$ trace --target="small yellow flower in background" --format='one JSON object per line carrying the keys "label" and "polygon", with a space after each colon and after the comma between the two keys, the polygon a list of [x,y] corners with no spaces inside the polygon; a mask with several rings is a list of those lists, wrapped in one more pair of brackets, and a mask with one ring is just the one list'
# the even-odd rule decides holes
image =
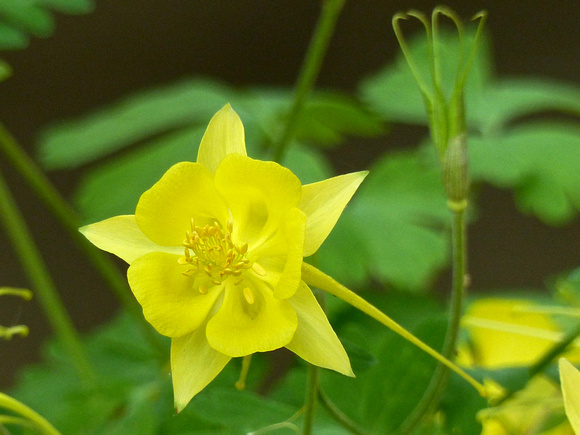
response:
{"label": "small yellow flower in background", "polygon": [[559,368],[561,381],[561,385],[564,403],[566,414],[571,425],[577,435],[580,435],[580,373],[566,358],[561,358],[559,361]]}
{"label": "small yellow flower in background", "polygon": [[171,360],[175,405],[178,412],[220,372],[230,359],[286,347],[308,362],[353,377],[348,356],[307,284],[302,280],[301,271],[304,257],[314,254],[329,234],[347,204],[367,173],[357,172],[303,186],[292,172],[276,163],[255,160],[246,156],[243,124],[231,107],[227,104],[211,120],[199,148],[197,162],[182,162],[171,167],[155,185],[141,196],[134,215],[118,216],[81,228],[81,232],[96,246],[129,262],[128,280],[135,297],[142,306],[145,318],[162,334],[172,338]]}
{"label": "small yellow flower in background", "polygon": [[546,377],[542,376],[535,376],[524,389],[515,393],[513,397],[507,400],[499,406],[482,410],[476,416],[483,424],[482,435],[522,435],[526,434],[549,435],[574,435],[570,426],[563,415],[563,407],[561,395],[558,386]]}
{"label": "small yellow flower in background", "polygon": [[[505,367],[523,366],[533,364],[551,347],[564,338],[564,333],[548,314],[542,313],[540,305],[525,299],[491,298],[479,299],[469,306],[461,321],[462,327],[468,334],[469,342],[460,344],[457,362],[461,365],[468,367],[474,366],[495,369]],[[574,361],[580,361],[580,349],[576,344],[565,356]]]}
{"label": "small yellow flower in background", "polygon": [[[530,366],[536,362],[554,345],[564,338],[564,333],[547,313],[542,312],[542,306],[531,301],[523,299],[492,298],[479,299],[469,306],[462,320],[462,325],[469,338],[467,343],[461,343],[457,362],[466,367],[479,367],[493,369],[512,367]],[[498,406],[485,409],[479,412],[477,418],[483,423],[482,435],[510,435],[531,433],[545,435],[573,435],[573,431],[564,416],[562,398],[559,387],[544,375],[538,375],[529,381],[525,388]],[[577,345],[565,354],[577,362],[580,352]]]}

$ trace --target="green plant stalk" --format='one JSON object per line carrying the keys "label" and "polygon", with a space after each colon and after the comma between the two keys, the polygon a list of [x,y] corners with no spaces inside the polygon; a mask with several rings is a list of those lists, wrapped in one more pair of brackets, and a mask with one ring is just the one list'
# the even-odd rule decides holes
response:
{"label": "green plant stalk", "polygon": [[345,0],[323,0],[322,11],[313,36],[306,54],[304,62],[301,68],[295,90],[293,103],[284,129],[278,141],[274,143],[274,149],[273,160],[277,162],[281,161],[288,145],[294,136],[295,130],[305,105],[312,91],[314,84],[319,73],[322,62],[327,50],[330,39],[334,31],[338,17],[344,5]]}
{"label": "green plant stalk", "polygon": [[356,435],[365,435],[368,433],[356,423],[349,418],[343,411],[338,408],[322,388],[319,386],[318,394],[321,403],[330,415],[339,423],[345,428],[351,432]]}
{"label": "green plant stalk", "polygon": [[313,426],[317,400],[318,396],[319,372],[319,367],[309,363],[307,374],[307,387],[304,408],[304,420],[302,434],[305,435],[311,435],[313,432]]}
{"label": "green plant stalk", "polygon": [[63,343],[66,350],[82,381],[87,388],[95,386],[96,376],[79,336],[61,300],[44,262],[38,250],[11,194],[3,178],[0,173],[0,217],[27,274],[35,289],[48,320],[54,331]]}
{"label": "green plant stalk", "polygon": [[[319,396],[320,382],[320,372],[318,366],[308,363],[307,382],[304,405],[303,408],[304,412],[303,435],[311,435],[313,431],[313,427],[317,401]],[[325,293],[316,288],[312,290],[323,311],[326,311],[326,304]],[[312,264],[318,266],[319,255],[317,251],[311,258]]]}
{"label": "green plant stalk", "polygon": [[487,397],[488,393],[487,388],[451,361],[420,340],[415,336],[377,308],[358,295],[313,266],[307,263],[302,263],[302,279],[307,283],[341,299],[376,320],[419,348],[453,371],[475,388],[482,397]]}
{"label": "green plant stalk", "polygon": [[55,429],[46,419],[27,406],[6,394],[0,393],[0,407],[7,409],[22,416],[26,420],[15,419],[11,421],[10,420],[0,421],[0,423],[13,424],[25,424],[40,429],[42,434],[47,435],[60,435],[60,432]]}
{"label": "green plant stalk", "polygon": [[[449,200],[448,205],[451,212],[452,230],[452,271],[453,275],[452,280],[451,298],[448,319],[448,325],[442,351],[442,355],[451,361],[455,354],[458,335],[459,334],[465,288],[466,266],[466,239],[465,210],[468,202],[456,203]],[[402,434],[411,434],[426,416],[435,409],[445,388],[448,374],[448,367],[440,363],[436,368],[425,392],[413,411],[396,432]]]}
{"label": "green plant stalk", "polygon": [[142,315],[139,305],[131,296],[126,279],[119,271],[109,256],[93,246],[78,230],[81,225],[80,217],[76,213],[62,197],[42,171],[22,149],[4,126],[0,122],[0,148],[13,166],[22,176],[54,215],[69,232],[74,240],[78,244],[94,267],[98,270],[125,309],[138,323],[144,336],[157,351],[161,355],[166,355],[166,350],[158,336],[153,331]]}

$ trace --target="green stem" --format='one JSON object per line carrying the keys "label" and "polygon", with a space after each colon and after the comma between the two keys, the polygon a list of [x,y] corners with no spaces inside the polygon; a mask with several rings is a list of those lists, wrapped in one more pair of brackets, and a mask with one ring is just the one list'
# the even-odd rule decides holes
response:
{"label": "green stem", "polygon": [[[319,368],[318,366],[308,363],[307,382],[304,406],[303,405],[304,414],[303,435],[309,435],[313,432],[314,416],[320,387]],[[326,308],[326,304],[325,293],[316,288],[314,290],[314,295],[324,312]],[[311,258],[312,263],[316,266],[318,265],[318,251]]]}
{"label": "green stem", "polygon": [[312,364],[308,364],[307,381],[307,387],[304,408],[304,421],[302,435],[311,435],[313,432],[313,425],[317,399],[318,395],[319,373],[319,368]]}
{"label": "green stem", "polygon": [[305,105],[312,91],[331,37],[334,31],[337,20],[346,0],[323,0],[322,12],[318,22],[307,52],[305,59],[300,71],[298,80],[295,89],[294,99],[287,122],[280,138],[274,145],[274,153],[273,160],[277,162],[281,161],[288,145],[294,136],[295,130]]}
{"label": "green stem", "polygon": [[[449,313],[449,321],[442,351],[442,355],[449,360],[453,359],[456,349],[457,338],[459,333],[465,287],[466,265],[466,232],[464,215],[467,202],[458,203],[450,202],[449,207],[452,217],[452,235],[453,255],[452,268],[453,272],[451,301]],[[423,396],[413,411],[396,432],[402,434],[410,434],[420,424],[424,417],[434,410],[445,388],[448,374],[448,367],[440,363],[435,370],[427,388]]]}
{"label": "green stem", "polygon": [[95,386],[96,375],[90,363],[84,347],[60,298],[43,260],[36,246],[12,196],[0,173],[0,217],[28,276],[33,285],[50,324],[63,343],[82,381],[89,387]]}
{"label": "green stem", "polygon": [[31,424],[35,427],[41,430],[42,434],[47,435],[60,435],[60,432],[55,429],[46,419],[27,406],[13,398],[2,393],[0,393],[0,407],[7,409],[24,417],[26,420],[21,421],[17,420],[0,422],[0,423],[13,424]]}
{"label": "green stem", "polygon": [[479,382],[451,361],[420,340],[377,308],[372,305],[361,297],[313,266],[303,262],[302,269],[302,278],[307,284],[320,289],[341,299],[376,320],[416,346],[456,373],[474,387],[482,397],[487,397],[488,393],[487,389]]}
{"label": "green stem", "polygon": [[35,162],[25,153],[4,126],[0,123],[0,149],[7,157],[10,162],[24,178],[53,214],[69,232],[74,240],[84,252],[89,260],[99,272],[126,310],[137,322],[140,326],[144,337],[150,342],[160,355],[166,355],[166,350],[158,336],[152,330],[150,326],[143,317],[139,305],[132,297],[125,278],[119,271],[109,256],[93,246],[78,230],[81,225],[80,217],[76,213],[62,197]]}
{"label": "green stem", "polygon": [[349,431],[356,435],[366,435],[367,432],[356,423],[349,418],[343,411],[339,409],[320,386],[318,391],[319,397],[321,403],[327,411],[333,418],[336,421]]}

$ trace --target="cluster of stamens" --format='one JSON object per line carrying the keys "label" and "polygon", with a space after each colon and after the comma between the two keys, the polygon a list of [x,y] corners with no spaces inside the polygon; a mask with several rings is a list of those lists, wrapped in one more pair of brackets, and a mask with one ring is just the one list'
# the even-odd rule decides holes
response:
{"label": "cluster of stamens", "polygon": [[[231,220],[227,222],[227,229],[224,231],[219,223],[215,222],[210,225],[196,226],[192,218],[191,225],[191,230],[186,231],[186,237],[183,243],[185,250],[185,255],[178,260],[180,264],[193,266],[182,274],[199,277],[207,276],[213,284],[219,285],[227,278],[231,276],[236,277],[235,284],[240,284],[243,280],[242,272],[253,267],[246,257],[248,247],[247,242],[239,247],[234,244],[231,237],[233,229],[233,224]],[[198,288],[201,294],[206,294],[209,290],[202,285]]]}

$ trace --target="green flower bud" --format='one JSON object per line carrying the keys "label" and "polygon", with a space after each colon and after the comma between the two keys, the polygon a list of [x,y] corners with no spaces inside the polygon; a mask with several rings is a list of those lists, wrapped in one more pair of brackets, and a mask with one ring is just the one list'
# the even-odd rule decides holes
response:
{"label": "green flower bud", "polygon": [[442,162],[443,184],[450,203],[450,207],[457,208],[465,208],[469,194],[470,182],[468,163],[467,144],[466,134],[461,134],[451,139],[445,151]]}

